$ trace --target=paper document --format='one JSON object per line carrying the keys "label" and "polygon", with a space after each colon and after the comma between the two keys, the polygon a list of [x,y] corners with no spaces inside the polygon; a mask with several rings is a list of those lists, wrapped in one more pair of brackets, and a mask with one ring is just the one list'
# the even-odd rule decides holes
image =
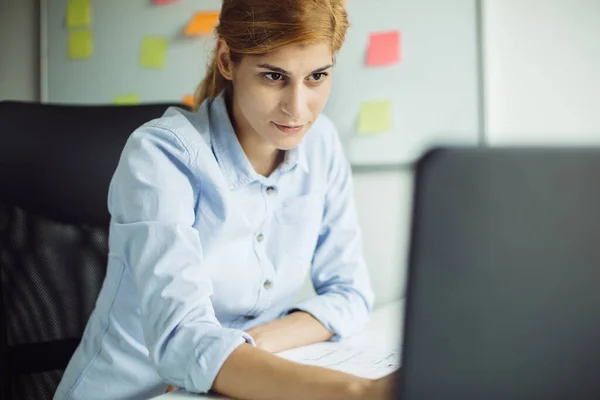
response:
{"label": "paper document", "polygon": [[372,346],[340,346],[340,343],[329,343],[325,342],[286,351],[277,354],[281,357],[296,362],[309,365],[324,367],[356,375],[361,377],[374,379],[382,377],[391,373],[398,369],[400,365],[400,348],[388,348]]}

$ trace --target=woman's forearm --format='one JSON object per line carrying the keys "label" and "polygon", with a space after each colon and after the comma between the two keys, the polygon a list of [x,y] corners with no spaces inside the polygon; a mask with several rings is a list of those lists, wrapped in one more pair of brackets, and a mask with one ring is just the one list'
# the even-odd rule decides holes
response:
{"label": "woman's forearm", "polygon": [[284,359],[248,344],[242,344],[226,360],[214,381],[213,390],[224,395],[243,400],[274,400],[278,399],[295,400],[334,400],[338,399],[351,400],[366,399],[367,392],[372,385],[372,381],[337,371],[324,368],[299,364]]}
{"label": "woman's forearm", "polygon": [[289,349],[329,340],[333,334],[311,315],[305,312],[298,311],[263,325],[258,326],[247,331],[255,340],[257,347],[275,353]]}
{"label": "woman's forearm", "polygon": [[[248,330],[247,333],[253,337],[257,348],[271,353],[275,353],[290,349],[328,340],[333,335],[322,324],[311,315],[301,311],[292,313],[281,318]],[[169,386],[167,392],[175,390],[175,387]]]}

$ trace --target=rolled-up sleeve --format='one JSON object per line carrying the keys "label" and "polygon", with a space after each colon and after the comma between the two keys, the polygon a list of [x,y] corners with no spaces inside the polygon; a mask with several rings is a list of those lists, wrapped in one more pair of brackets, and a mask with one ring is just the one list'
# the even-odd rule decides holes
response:
{"label": "rolled-up sleeve", "polygon": [[374,298],[362,249],[362,240],[355,207],[351,169],[343,153],[342,147],[336,133],[332,145],[332,156],[328,174],[328,182],[322,226],[313,259],[311,277],[317,295],[295,305],[293,309],[304,311],[311,314],[333,333],[332,341],[340,340],[363,330],[370,319]]}
{"label": "rolled-up sleeve", "polygon": [[244,342],[252,343],[252,338],[243,331],[223,328],[216,318],[210,299],[213,290],[209,272],[203,266],[203,252],[199,234],[194,228],[196,203],[201,183],[192,163],[191,147],[174,132],[161,127],[147,125],[135,131],[126,144],[109,190],[109,208],[111,215],[110,247],[111,255],[120,258],[133,277],[136,285],[145,342],[152,360],[164,381],[192,392],[203,393],[209,391],[220,368],[230,354]]}

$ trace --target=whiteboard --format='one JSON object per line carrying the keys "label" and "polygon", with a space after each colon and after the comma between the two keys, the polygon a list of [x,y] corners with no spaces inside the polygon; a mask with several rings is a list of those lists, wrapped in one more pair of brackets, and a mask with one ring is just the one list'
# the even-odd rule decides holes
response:
{"label": "whiteboard", "polygon": [[[334,85],[325,112],[335,123],[343,140],[348,158],[353,165],[393,165],[411,163],[428,147],[439,144],[477,145],[481,131],[480,64],[477,27],[479,22],[478,0],[346,0],[351,25],[346,42],[338,56],[334,74]],[[42,101],[57,103],[98,104],[112,103],[118,94],[139,93],[142,102],[179,102],[184,94],[192,93],[203,76],[215,41],[213,37],[186,38],[181,32],[194,11],[218,11],[222,0],[182,0],[169,6],[153,6],[150,0],[92,0],[92,29],[94,40],[94,54],[90,59],[73,61],[68,59],[68,31],[65,26],[66,0],[42,0],[41,33],[41,61]],[[401,61],[397,65],[369,68],[365,62],[369,33],[397,30],[401,33]],[[357,135],[358,118],[362,102],[391,100],[393,105],[393,127],[389,132],[367,137]],[[140,69],[138,61],[142,39],[146,36],[163,36],[169,39],[166,67],[161,70]]]}

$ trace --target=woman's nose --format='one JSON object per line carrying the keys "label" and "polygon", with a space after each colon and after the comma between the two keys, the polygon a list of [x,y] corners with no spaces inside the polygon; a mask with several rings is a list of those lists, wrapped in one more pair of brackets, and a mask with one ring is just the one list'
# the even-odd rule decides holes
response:
{"label": "woman's nose", "polygon": [[285,97],[281,105],[281,108],[283,112],[295,120],[299,120],[301,117],[305,99],[304,98],[303,88],[295,86],[289,88],[288,87],[289,91]]}

